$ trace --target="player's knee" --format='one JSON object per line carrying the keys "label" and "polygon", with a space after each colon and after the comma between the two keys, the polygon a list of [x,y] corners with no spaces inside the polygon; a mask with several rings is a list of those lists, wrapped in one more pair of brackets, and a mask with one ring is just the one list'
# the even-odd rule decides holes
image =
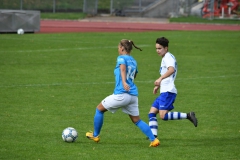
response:
{"label": "player's knee", "polygon": [[163,120],[165,120],[165,117],[167,113],[160,113],[160,118]]}
{"label": "player's knee", "polygon": [[159,112],[158,109],[154,108],[156,107],[151,107],[149,113],[150,114],[157,114]]}
{"label": "player's knee", "polygon": [[165,115],[160,115],[160,117],[163,121],[165,116]]}
{"label": "player's knee", "polygon": [[140,117],[138,116],[130,116],[130,118],[134,124],[135,124],[140,121]]}

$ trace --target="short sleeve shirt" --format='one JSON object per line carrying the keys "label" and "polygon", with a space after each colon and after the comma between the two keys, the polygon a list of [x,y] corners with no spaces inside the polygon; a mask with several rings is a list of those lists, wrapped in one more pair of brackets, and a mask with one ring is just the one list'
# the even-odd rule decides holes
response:
{"label": "short sleeve shirt", "polygon": [[164,75],[167,71],[170,66],[174,67],[175,70],[173,74],[166,78],[161,81],[160,88],[160,93],[167,92],[176,93],[177,95],[177,90],[174,83],[177,73],[177,62],[174,56],[169,52],[168,51],[162,59],[160,69],[160,75]]}

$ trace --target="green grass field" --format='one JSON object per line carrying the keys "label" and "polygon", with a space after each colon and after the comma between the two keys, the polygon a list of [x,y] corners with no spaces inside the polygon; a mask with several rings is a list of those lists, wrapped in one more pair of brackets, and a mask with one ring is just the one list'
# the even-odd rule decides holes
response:
{"label": "green grass field", "polygon": [[41,13],[40,15],[42,20],[43,19],[62,19],[73,20],[77,20],[86,18],[86,14],[82,13],[74,13],[71,12],[67,13]]}
{"label": "green grass field", "polygon": [[[0,35],[0,124],[1,128],[0,151],[0,159],[29,159],[33,160],[72,159],[111,159],[120,160],[127,159],[131,160],[176,159],[180,160],[193,159],[231,159],[235,160],[240,159],[240,112],[239,108],[240,104],[240,54],[239,44],[240,32],[220,31],[203,32],[177,31],[163,31],[159,32],[127,33],[76,33],[54,34],[4,34]],[[143,51],[133,50],[132,54],[138,62],[139,74],[135,81],[139,90],[140,117],[148,123],[148,112],[153,100],[158,96],[152,94],[153,82],[159,75],[159,66],[162,59],[155,53],[155,38],[165,35],[170,41],[170,52],[174,54],[177,59],[179,68],[176,83],[178,94],[175,104],[175,110],[184,112],[195,111],[200,125],[196,129],[188,120],[174,121],[163,121],[159,119],[159,137],[162,145],[156,148],[148,148],[149,142],[140,131],[121,110],[114,114],[106,111],[104,125],[102,129],[100,143],[96,144],[85,137],[86,132],[93,129],[93,118],[96,106],[104,98],[113,93],[114,83],[113,70],[116,62],[118,42],[123,38],[132,39]],[[77,141],[73,143],[63,142],[61,136],[63,129],[70,126],[76,128],[79,134]]]}
{"label": "green grass field", "polygon": [[217,17],[214,18],[214,19],[198,17],[196,16],[188,16],[186,17],[181,17],[173,18],[169,18],[169,21],[172,23],[182,23],[180,22],[187,23],[196,23],[213,24],[233,24],[240,25],[240,20],[239,18],[235,18],[229,19],[231,18],[221,19]]}

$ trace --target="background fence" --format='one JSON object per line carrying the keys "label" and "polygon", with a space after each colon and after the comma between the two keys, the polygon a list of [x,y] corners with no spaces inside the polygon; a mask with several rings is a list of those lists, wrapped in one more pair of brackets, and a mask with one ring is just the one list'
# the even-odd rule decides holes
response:
{"label": "background fence", "polygon": [[[156,15],[155,17],[167,16],[165,17],[173,16],[190,15],[192,9],[194,5],[200,1],[207,1],[211,2],[209,6],[213,6],[214,0],[0,0],[0,9],[19,10],[38,10],[42,12],[83,12],[88,14],[95,15],[100,13],[104,13],[113,14],[119,16],[145,16],[146,14],[150,17]],[[199,14],[200,12],[201,6],[200,6],[196,13]],[[151,14],[148,12],[152,12]]]}
{"label": "background fence", "polygon": [[[82,12],[90,14],[95,14],[105,12],[103,13],[118,14],[122,14],[117,12],[125,11],[123,12],[132,12],[139,13],[143,12],[145,8],[157,2],[162,1],[160,0],[0,0],[0,9],[4,9],[29,10],[39,10],[42,12]],[[184,8],[184,11],[190,11],[189,9],[192,3],[198,1],[196,0],[173,0],[173,5],[171,9],[171,11],[172,11],[177,13],[178,12],[180,8]]]}
{"label": "background fence", "polygon": [[[67,12],[74,11],[81,11],[81,13],[83,9],[83,5],[84,1],[82,0],[0,0],[0,9],[6,9],[25,10],[39,10],[43,12],[62,12],[69,11]],[[87,0],[90,1],[92,0]]]}
{"label": "background fence", "polygon": [[111,0],[110,12],[111,14],[124,15],[124,13],[129,12],[141,13],[144,9],[146,7],[150,5],[155,3],[156,2],[160,0]]}

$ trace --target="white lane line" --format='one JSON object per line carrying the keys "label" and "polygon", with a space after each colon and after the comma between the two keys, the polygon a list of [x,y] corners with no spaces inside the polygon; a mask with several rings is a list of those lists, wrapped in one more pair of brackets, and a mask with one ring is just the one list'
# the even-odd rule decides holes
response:
{"label": "white lane line", "polygon": [[[10,52],[19,53],[26,53],[41,52],[46,52],[57,51],[61,51],[76,50],[86,50],[99,49],[106,48],[104,49],[112,48],[116,48],[117,50],[117,45],[115,46],[109,46],[105,47],[101,46],[102,47],[91,47],[75,48],[65,48],[53,49],[49,49],[33,50],[23,50],[7,51],[0,51],[0,53],[12,53]],[[151,45],[139,45],[139,47],[146,47]]]}
{"label": "white lane line", "polygon": [[[59,83],[43,84],[27,84],[11,85],[0,85],[0,88],[6,88],[23,87],[37,87],[54,86],[65,86],[63,85],[67,86],[82,85],[92,85],[109,84],[113,84],[116,82],[81,82],[79,83]],[[202,79],[219,78],[235,77],[239,77],[240,75],[234,75],[230,76],[222,75],[223,76],[206,77],[201,77],[185,78],[179,78],[175,80],[178,81],[183,81],[191,79]],[[137,83],[152,83],[155,81],[153,80],[150,80],[146,81],[134,81]]]}

